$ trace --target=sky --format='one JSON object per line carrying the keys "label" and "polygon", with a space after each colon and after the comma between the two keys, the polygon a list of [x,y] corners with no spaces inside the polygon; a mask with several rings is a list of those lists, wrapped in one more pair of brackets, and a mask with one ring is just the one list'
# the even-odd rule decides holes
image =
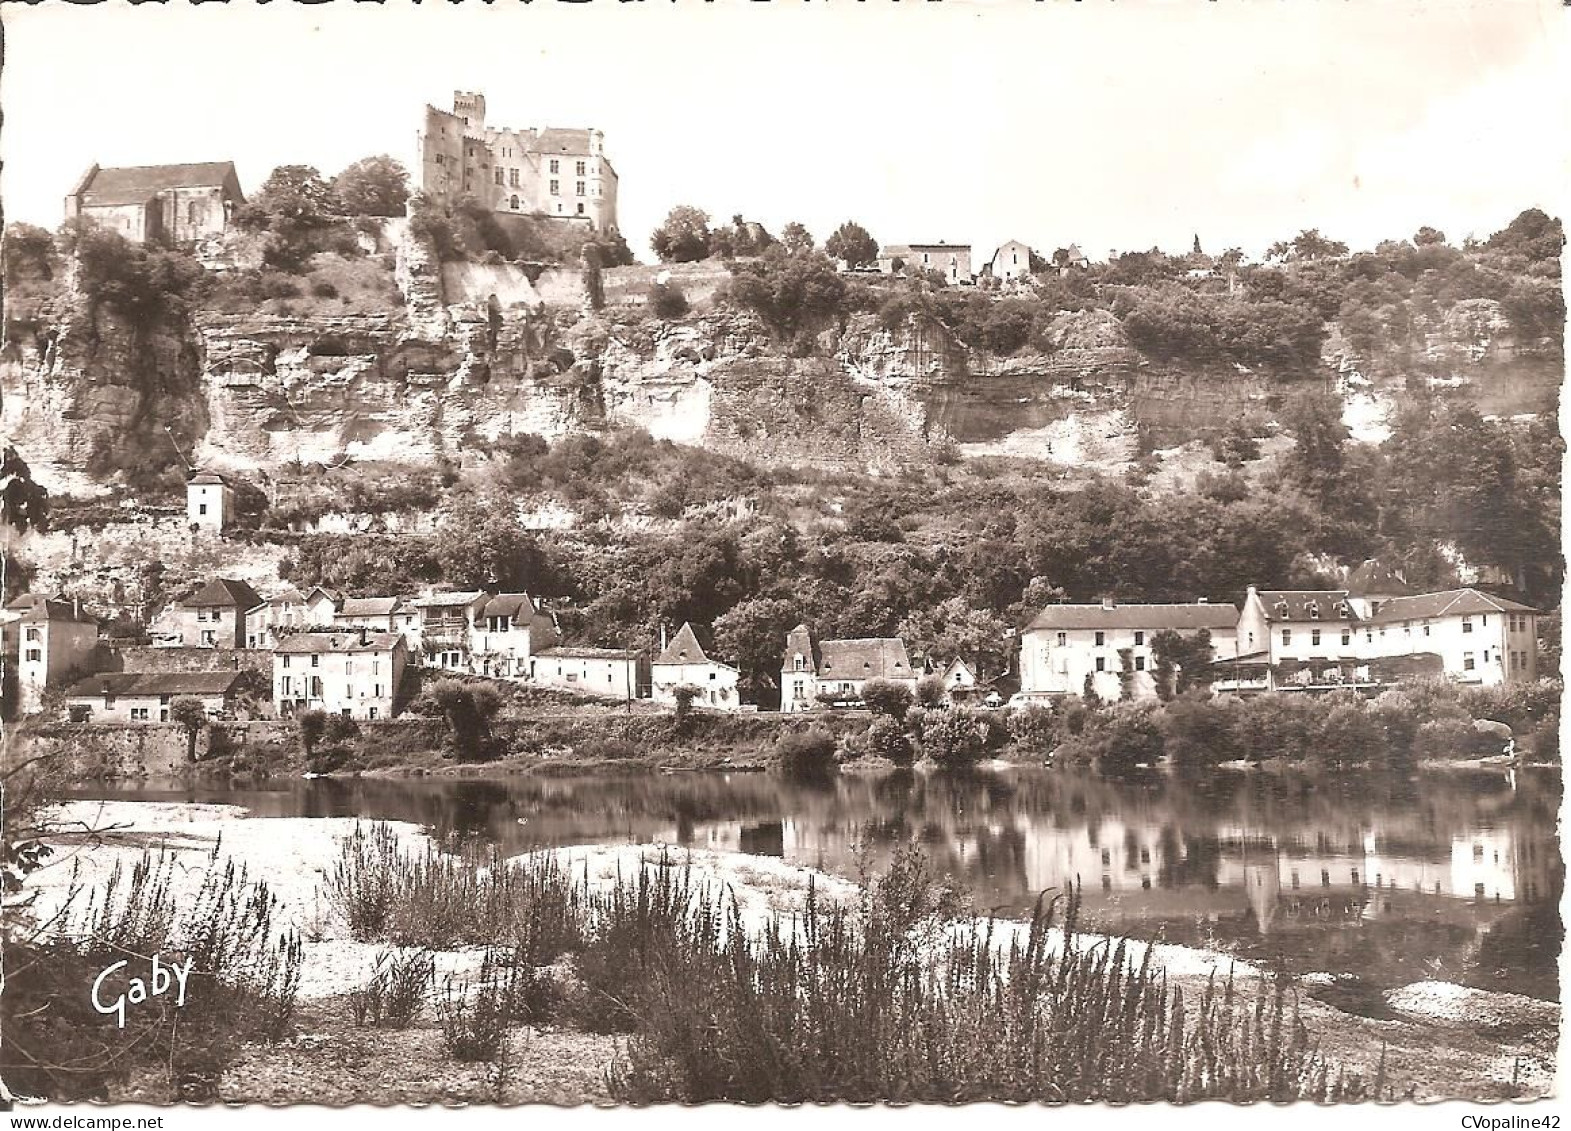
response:
{"label": "sky", "polygon": [[89,164],[124,165],[232,159],[249,194],[276,164],[313,164],[328,176],[359,157],[388,152],[410,164],[423,103],[449,107],[454,89],[483,91],[492,125],[599,127],[620,180],[620,223],[636,255],[649,261],[648,235],[673,205],[694,204],[722,221],[739,212],[773,230],[798,219],[819,239],[854,218],[883,243],[970,242],[983,260],[999,242],[1016,237],[1047,253],[1074,241],[1098,260],[1113,250],[1241,247],[1251,254],[1311,226],[1358,249],[1432,225],[1454,239],[1489,235],[1527,206],[1562,215],[1571,183],[1571,9],[1551,0],[1240,3],[953,0],[918,4],[889,0],[552,2],[443,5],[111,4],[6,5],[0,186],[7,219],[58,226],[64,196]]}

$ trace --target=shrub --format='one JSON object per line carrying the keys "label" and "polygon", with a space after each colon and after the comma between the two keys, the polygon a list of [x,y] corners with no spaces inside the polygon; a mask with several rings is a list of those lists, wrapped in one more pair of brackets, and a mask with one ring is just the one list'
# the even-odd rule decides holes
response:
{"label": "shrub", "polygon": [[794,775],[809,775],[826,772],[834,767],[836,743],[833,735],[826,729],[817,726],[801,731],[794,731],[781,735],[774,745],[774,757],[778,766],[786,773]]}
{"label": "shrub", "polygon": [[903,718],[906,711],[915,702],[912,690],[904,684],[882,679],[874,679],[863,682],[860,697],[864,705],[873,713],[895,719]]}
{"label": "shrub", "polygon": [[923,725],[921,739],[923,755],[944,769],[958,769],[970,767],[982,760],[988,750],[989,739],[986,721],[969,712],[954,710],[930,713]]}
{"label": "shrub", "polygon": [[689,312],[689,303],[683,291],[674,283],[657,283],[650,287],[648,299],[649,308],[656,317],[669,320],[681,318]]}
{"label": "shrub", "polygon": [[891,717],[879,716],[871,721],[865,734],[866,751],[871,756],[885,759],[901,767],[912,765],[914,758],[914,751],[910,740],[900,723]]}
{"label": "shrub", "polygon": [[1083,732],[1066,745],[1068,761],[1094,765],[1098,772],[1112,776],[1124,774],[1142,765],[1155,766],[1163,756],[1163,738],[1154,708],[1142,703],[1119,703],[1090,713]]}
{"label": "shrub", "polygon": [[1212,767],[1238,757],[1232,700],[1214,700],[1195,695],[1186,695],[1167,704],[1162,713],[1161,725],[1164,752],[1179,768],[1199,768]]}
{"label": "shrub", "polygon": [[311,292],[314,297],[330,299],[339,297],[339,291],[336,285],[328,280],[316,280],[311,285]]}
{"label": "shrub", "polygon": [[450,978],[445,987],[444,996],[438,1007],[445,1048],[453,1058],[462,1062],[496,1061],[501,1053],[507,1033],[508,1015],[508,996],[505,988],[492,981],[484,981],[472,992],[468,982],[459,982],[456,986]]}
{"label": "shrub", "polygon": [[929,675],[919,680],[916,686],[915,701],[920,707],[938,707],[942,705],[947,693],[941,677]]}
{"label": "shrub", "polygon": [[1050,754],[1062,740],[1063,728],[1060,720],[1048,706],[1029,704],[1022,709],[1011,713],[1008,718],[1007,725],[1011,741],[1019,749],[1041,755]]}
{"label": "shrub", "polygon": [[434,958],[430,952],[422,950],[401,958],[392,952],[383,950],[377,957],[372,978],[364,989],[350,992],[349,1003],[355,1026],[401,1029],[408,1028],[420,1011],[433,978]]}

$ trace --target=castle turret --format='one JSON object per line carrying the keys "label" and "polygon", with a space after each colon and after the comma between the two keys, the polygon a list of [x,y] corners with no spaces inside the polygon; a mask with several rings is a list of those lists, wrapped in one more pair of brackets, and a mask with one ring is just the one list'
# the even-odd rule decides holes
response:
{"label": "castle turret", "polygon": [[486,113],[486,100],[482,93],[461,92],[455,91],[453,100],[454,114],[464,119],[466,134],[483,135],[485,129]]}

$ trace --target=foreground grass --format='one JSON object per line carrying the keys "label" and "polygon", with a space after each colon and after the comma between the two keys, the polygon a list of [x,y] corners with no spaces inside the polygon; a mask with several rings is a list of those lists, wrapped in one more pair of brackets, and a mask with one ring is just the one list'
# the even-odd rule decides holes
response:
{"label": "foreground grass", "polygon": [[[665,860],[597,889],[568,875],[549,853],[509,863],[493,854],[405,854],[382,825],[349,837],[326,891],[359,939],[433,948],[478,944],[494,948],[476,986],[445,986],[438,1001],[465,1001],[475,1038],[515,1020],[538,1025],[560,1020],[591,1032],[629,1034],[605,1081],[611,1096],[622,1101],[842,1102],[995,1100],[1028,1101],[1357,1100],[1386,1094],[1383,1063],[1371,1079],[1339,1071],[1317,1053],[1287,982],[1215,983],[1190,996],[1120,941],[1086,947],[1076,936],[1076,900],[1044,900],[1029,925],[1007,925],[969,915],[935,882],[918,852],[905,853],[852,904],[824,902],[810,891],[805,911],[749,928],[729,893],[693,882],[690,872]],[[572,974],[558,979],[544,972],[565,962]],[[451,1006],[443,1027],[454,1044]]]}

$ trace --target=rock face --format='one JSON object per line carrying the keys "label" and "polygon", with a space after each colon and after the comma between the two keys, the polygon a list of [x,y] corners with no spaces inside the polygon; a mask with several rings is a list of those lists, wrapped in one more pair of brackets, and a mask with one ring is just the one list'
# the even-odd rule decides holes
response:
{"label": "rock face", "polygon": [[[199,464],[242,471],[345,458],[412,463],[459,457],[474,444],[525,431],[553,438],[575,430],[629,423],[661,437],[776,462],[879,470],[946,451],[1017,454],[1069,463],[1127,461],[1143,446],[1167,447],[1205,436],[1244,411],[1268,411],[1288,385],[1230,366],[1203,372],[1153,364],[1128,345],[1118,320],[1105,310],[1061,314],[1034,349],[1001,359],[964,348],[940,323],[915,319],[890,330],[865,313],[822,335],[810,357],[790,356],[751,315],[725,311],[672,323],[644,316],[635,305],[593,315],[560,279],[542,291],[511,268],[445,270],[425,245],[399,232],[394,277],[405,304],[386,314],[223,315],[201,310],[177,325],[135,327],[69,300],[12,336],[0,361],[0,425],[51,488],[88,492],[111,470],[168,445],[167,425]],[[1417,339],[1425,359],[1476,384],[1480,400],[1517,405],[1555,386],[1559,369],[1513,341],[1497,303],[1460,303]],[[1386,390],[1362,377],[1359,358],[1333,333],[1324,376],[1378,417]]]}

